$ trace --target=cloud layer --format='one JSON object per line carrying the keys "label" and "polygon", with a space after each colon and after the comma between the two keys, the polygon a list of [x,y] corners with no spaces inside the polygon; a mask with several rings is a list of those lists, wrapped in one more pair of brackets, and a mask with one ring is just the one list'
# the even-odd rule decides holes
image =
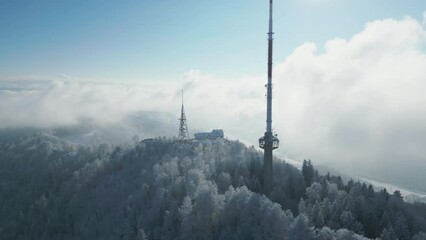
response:
{"label": "cloud layer", "polygon": [[[320,47],[313,43],[306,43],[297,48],[282,62],[275,65],[274,74],[274,108],[273,125],[281,140],[280,152],[300,159],[309,158],[321,163],[330,163],[340,169],[350,169],[358,174],[366,176],[375,175],[401,182],[408,173],[415,181],[425,183],[426,159],[426,98],[426,37],[425,26],[417,20],[408,17],[401,20],[387,19],[368,23],[363,31],[348,39],[332,39]],[[265,125],[265,90],[263,86],[266,80],[266,76],[243,76],[238,79],[219,79],[196,70],[189,70],[177,81],[150,83],[114,83],[61,80],[55,81],[0,81],[0,127],[60,127],[79,124],[83,119],[89,119],[99,125],[108,126],[121,123],[131,115],[140,112],[165,112],[177,118],[180,110],[180,89],[185,88],[185,103],[190,131],[207,130],[217,127],[222,127],[227,135],[254,144],[263,133]]]}
{"label": "cloud layer", "polygon": [[[276,127],[283,137],[285,148],[298,156],[309,156],[321,161],[330,161],[337,167],[355,170],[361,174],[376,174],[379,170],[392,168],[390,175],[399,176],[415,173],[419,181],[426,182],[426,177],[421,173],[426,171],[426,151],[423,147],[426,143],[426,57],[425,53],[426,37],[424,26],[412,18],[400,20],[387,19],[368,23],[363,31],[349,39],[334,39],[327,42],[320,51],[315,44],[307,43],[299,47],[282,63],[276,68],[277,76],[277,101],[281,105],[276,119],[279,123]],[[410,165],[409,172],[404,166]]]}

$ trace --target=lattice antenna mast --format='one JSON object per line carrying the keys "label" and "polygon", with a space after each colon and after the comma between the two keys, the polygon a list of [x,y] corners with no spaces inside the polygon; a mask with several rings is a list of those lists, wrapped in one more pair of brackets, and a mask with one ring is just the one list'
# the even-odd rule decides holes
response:
{"label": "lattice antenna mast", "polygon": [[273,28],[272,13],[273,5],[272,0],[269,0],[269,21],[268,44],[268,81],[266,85],[267,91],[267,101],[266,124],[266,131],[263,137],[259,138],[259,144],[260,148],[264,149],[264,155],[263,178],[263,192],[266,196],[270,196],[272,190],[273,178],[273,166],[272,162],[273,158],[273,150],[279,147],[279,141],[276,134],[273,134],[272,129],[272,69],[273,35]]}
{"label": "lattice antenna mast", "polygon": [[189,135],[188,131],[187,122],[184,109],[183,96],[183,89],[182,91],[182,103],[181,112],[181,116],[179,119],[180,123],[179,130],[178,140],[187,140],[189,139]]}

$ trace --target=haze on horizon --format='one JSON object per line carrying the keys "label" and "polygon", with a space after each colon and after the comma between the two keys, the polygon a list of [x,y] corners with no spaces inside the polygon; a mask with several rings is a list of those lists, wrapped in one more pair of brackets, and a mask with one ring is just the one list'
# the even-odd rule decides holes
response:
{"label": "haze on horizon", "polygon": [[[250,1],[223,1],[212,3],[201,1],[153,1],[117,3],[100,1],[76,2],[45,2],[5,1],[0,3],[0,29],[3,34],[0,40],[0,123],[1,129],[38,128],[46,129],[59,128],[79,129],[80,134],[89,134],[94,128],[109,129],[109,135],[123,135],[122,140],[138,133],[142,138],[157,135],[175,136],[177,132],[180,103],[180,89],[185,89],[185,106],[190,133],[221,127],[227,136],[256,146],[257,139],[263,134],[265,117],[266,47],[267,13],[266,3]],[[424,14],[426,4],[421,1],[360,1],[356,3],[342,0],[302,1],[275,2],[274,109],[273,124],[281,141],[280,154],[296,159],[311,159],[316,163],[327,165],[350,174],[389,182],[425,192],[426,152],[426,96],[423,91],[426,87],[426,27]]]}

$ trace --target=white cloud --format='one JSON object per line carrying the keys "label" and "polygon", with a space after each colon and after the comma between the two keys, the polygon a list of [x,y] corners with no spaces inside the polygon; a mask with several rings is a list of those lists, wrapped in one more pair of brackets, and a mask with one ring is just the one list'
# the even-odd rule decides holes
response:
{"label": "white cloud", "polygon": [[[169,82],[127,82],[123,83],[113,82],[62,80],[0,81],[0,108],[3,112],[0,116],[0,127],[59,127],[79,124],[81,120],[89,119],[104,126],[119,123],[130,114],[140,111],[163,112],[174,114],[177,120],[180,110],[180,89],[185,88],[185,102],[190,130],[207,130],[221,126],[228,128],[234,137],[244,137],[238,133],[249,133],[251,128],[247,123],[254,123],[248,120],[246,124],[239,124],[241,118],[250,118],[261,114],[263,110],[263,105],[259,98],[263,96],[262,81],[254,77],[244,76],[237,80],[218,79],[204,74],[197,70],[190,70],[182,75],[181,81]],[[179,124],[176,119],[176,129]],[[263,132],[261,127],[258,132]]]}
{"label": "white cloud", "polygon": [[40,82],[35,89],[32,81],[19,81],[20,89],[10,88],[13,90],[7,90],[10,86],[10,82],[1,82],[0,85],[6,85],[5,90],[0,92],[0,107],[3,113],[0,117],[0,127],[7,127],[31,126],[38,127],[52,127],[76,124],[82,119],[90,118],[101,124],[113,123],[119,121],[128,113],[140,110],[151,110],[155,109],[162,110],[161,99],[154,96],[166,96],[172,93],[170,89],[162,89],[157,86],[149,84],[139,85],[128,85],[116,83],[102,83],[67,81],[46,81]]}
{"label": "white cloud", "polygon": [[368,23],[363,31],[348,40],[338,39],[330,40],[325,44],[324,53],[317,53],[317,45],[310,43],[304,44],[295,50],[286,60],[277,67],[276,100],[281,106],[276,118],[276,128],[284,140],[284,148],[300,157],[308,157],[323,161],[331,161],[341,166],[364,169],[366,165],[378,164],[387,165],[418,161],[422,161],[422,171],[426,171],[425,151],[423,147],[426,143],[426,93],[426,56],[423,50],[426,40],[425,30],[419,22],[411,18],[406,18],[400,21],[389,19]]}

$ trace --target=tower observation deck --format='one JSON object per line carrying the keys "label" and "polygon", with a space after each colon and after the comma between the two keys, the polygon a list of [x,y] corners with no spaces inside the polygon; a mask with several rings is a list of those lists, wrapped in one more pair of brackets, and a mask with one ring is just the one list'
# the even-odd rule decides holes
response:
{"label": "tower observation deck", "polygon": [[266,94],[267,101],[266,124],[266,131],[263,137],[259,138],[259,147],[264,149],[263,181],[263,192],[266,196],[270,196],[272,190],[273,178],[273,150],[279,148],[279,141],[276,134],[272,133],[272,73],[273,33],[273,22],[272,18],[273,12],[273,5],[272,0],[269,0],[269,21],[268,44],[268,66],[267,64],[268,77],[266,86],[267,90],[267,96]]}

